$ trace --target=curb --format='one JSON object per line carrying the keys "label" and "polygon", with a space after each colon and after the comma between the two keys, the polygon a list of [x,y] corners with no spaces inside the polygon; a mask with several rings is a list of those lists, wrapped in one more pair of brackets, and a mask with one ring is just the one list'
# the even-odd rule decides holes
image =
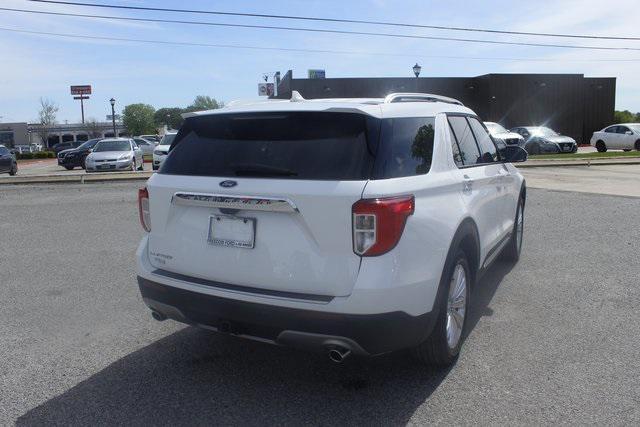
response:
{"label": "curb", "polygon": [[36,184],[74,183],[78,183],[82,184],[92,182],[123,181],[128,181],[147,180],[153,173],[147,171],[145,172],[127,172],[97,173],[69,175],[51,175],[17,176],[0,179],[0,185]]}
{"label": "curb", "polygon": [[[525,162],[521,164],[513,164],[518,168],[528,168],[551,167],[561,167],[584,166],[618,165],[640,165],[640,159],[636,159],[629,161],[605,161],[591,160],[559,161],[555,162],[550,160],[536,160]],[[532,163],[534,162],[541,162],[540,164]]]}

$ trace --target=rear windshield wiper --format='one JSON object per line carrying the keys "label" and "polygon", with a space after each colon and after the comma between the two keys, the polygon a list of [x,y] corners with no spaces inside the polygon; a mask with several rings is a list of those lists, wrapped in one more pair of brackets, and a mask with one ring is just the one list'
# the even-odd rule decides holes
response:
{"label": "rear windshield wiper", "polygon": [[261,164],[243,164],[232,164],[231,167],[234,172],[236,176],[296,176],[299,174],[291,169],[280,168],[272,166]]}

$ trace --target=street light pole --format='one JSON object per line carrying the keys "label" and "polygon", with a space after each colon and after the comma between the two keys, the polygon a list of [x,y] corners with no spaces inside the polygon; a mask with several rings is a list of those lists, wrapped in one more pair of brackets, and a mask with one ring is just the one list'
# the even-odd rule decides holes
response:
{"label": "street light pole", "polygon": [[115,116],[115,109],[114,107],[116,102],[114,98],[111,98],[110,101],[111,106],[112,110],[112,120],[113,132],[114,138],[117,137],[116,131]]}

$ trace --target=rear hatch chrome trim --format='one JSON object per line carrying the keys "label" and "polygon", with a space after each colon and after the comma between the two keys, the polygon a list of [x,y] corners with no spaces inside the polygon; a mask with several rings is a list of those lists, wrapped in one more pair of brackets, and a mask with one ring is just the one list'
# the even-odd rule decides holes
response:
{"label": "rear hatch chrome trim", "polygon": [[172,197],[172,204],[177,205],[216,208],[236,209],[258,211],[294,213],[299,212],[297,207],[291,200],[284,198],[274,198],[258,196],[250,196],[200,193],[184,192],[176,192]]}
{"label": "rear hatch chrome trim", "polygon": [[324,295],[310,294],[294,292],[280,291],[244,286],[218,282],[185,275],[164,270],[157,269],[152,271],[152,274],[192,284],[201,285],[231,291],[247,293],[262,296],[299,300],[307,302],[320,303],[330,303],[335,297]]}

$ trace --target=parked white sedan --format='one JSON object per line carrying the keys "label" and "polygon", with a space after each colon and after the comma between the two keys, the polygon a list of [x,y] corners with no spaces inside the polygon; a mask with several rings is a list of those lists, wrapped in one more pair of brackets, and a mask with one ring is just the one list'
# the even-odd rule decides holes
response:
{"label": "parked white sedan", "polygon": [[600,131],[594,133],[591,139],[590,144],[596,148],[598,152],[605,152],[609,149],[613,149],[629,151],[635,148],[636,150],[640,151],[640,123],[626,123],[609,126]]}

